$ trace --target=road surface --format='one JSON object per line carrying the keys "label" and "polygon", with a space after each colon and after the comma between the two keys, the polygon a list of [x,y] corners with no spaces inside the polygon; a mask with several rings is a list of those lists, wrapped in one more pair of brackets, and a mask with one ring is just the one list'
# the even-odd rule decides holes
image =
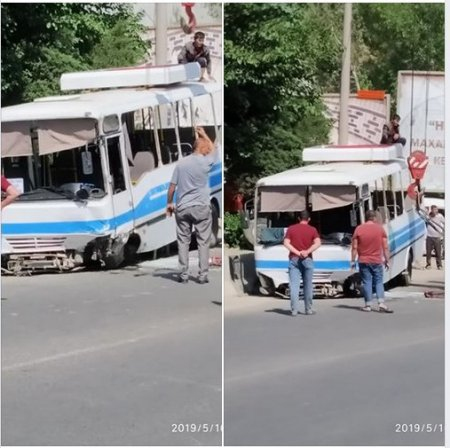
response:
{"label": "road surface", "polygon": [[225,336],[224,427],[224,445],[341,445],[345,446],[388,445],[444,445],[444,299],[425,299],[422,291],[426,289],[443,290],[444,271],[414,271],[413,286],[389,290],[387,304],[395,310],[395,314],[364,313],[359,310],[362,299],[338,299],[316,300],[315,307],[318,312],[315,316],[300,315],[292,317],[289,310],[289,301],[281,298],[243,295],[230,281],[226,281],[224,332]]}
{"label": "road surface", "polygon": [[221,270],[211,270],[209,285],[200,285],[191,280],[186,286],[175,282],[172,274],[173,260],[168,269],[146,262],[138,269],[130,268],[107,272],[83,272],[64,274],[50,274],[2,279],[2,445],[220,445],[222,437],[220,427],[222,417],[221,358]]}

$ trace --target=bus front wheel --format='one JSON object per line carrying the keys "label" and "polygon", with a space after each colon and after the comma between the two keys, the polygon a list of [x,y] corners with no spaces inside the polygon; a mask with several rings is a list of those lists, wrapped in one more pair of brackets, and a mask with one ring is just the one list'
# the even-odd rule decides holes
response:
{"label": "bus front wheel", "polygon": [[409,251],[407,264],[406,268],[403,272],[399,274],[398,279],[398,286],[408,286],[411,284],[412,276],[413,256],[412,251]]}
{"label": "bus front wheel", "polygon": [[216,247],[218,245],[219,241],[219,213],[217,205],[215,203],[211,203],[212,223],[212,228],[210,242],[210,248]]}

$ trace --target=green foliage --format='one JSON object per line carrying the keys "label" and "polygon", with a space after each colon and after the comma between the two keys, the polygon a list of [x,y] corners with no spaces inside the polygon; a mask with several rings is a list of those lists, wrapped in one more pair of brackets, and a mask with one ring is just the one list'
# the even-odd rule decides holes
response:
{"label": "green foliage", "polygon": [[131,27],[129,22],[125,21],[120,21],[113,26],[110,30],[107,30],[93,49],[90,55],[91,62],[93,68],[103,68],[116,67],[121,60],[120,65],[132,65],[143,58],[147,50],[146,45],[139,37],[138,31],[135,27]]}
{"label": "green foliage", "polygon": [[21,4],[9,3],[1,5],[2,59],[2,104],[6,105],[31,100],[39,96],[59,93],[59,79],[62,73],[74,70],[86,70],[100,67],[103,62],[115,60],[114,66],[135,64],[142,61],[146,48],[139,34],[143,30],[138,13],[134,13],[130,4],[110,3],[36,3]]}
{"label": "green foliage", "polygon": [[39,97],[54,95],[60,93],[59,83],[59,79],[62,73],[67,72],[88,70],[90,67],[72,55],[67,54],[56,48],[42,48],[40,58],[31,69],[25,69],[22,74],[22,78],[24,82],[22,96],[25,101],[31,101]]}
{"label": "green foliage", "polygon": [[364,68],[364,72],[374,88],[388,91],[395,99],[397,76],[397,71],[402,70],[417,70],[440,71],[444,70],[444,30],[445,22],[444,17],[445,7],[444,3],[427,3],[407,4],[403,3],[389,4],[364,4],[354,4],[354,29],[358,30],[368,49],[370,49],[371,57],[367,58]]}
{"label": "green foliage", "polygon": [[330,80],[339,66],[340,49],[338,41],[324,38],[334,31],[335,23],[330,21],[326,26],[316,27],[323,5],[291,4],[226,4],[225,9],[225,120],[227,178],[237,183],[244,192],[248,192],[258,177],[283,170],[301,163],[301,150],[306,145],[323,143],[328,134],[329,124],[322,113],[323,107],[321,100],[322,89],[320,80]]}
{"label": "green foliage", "polygon": [[225,242],[228,246],[233,247],[240,247],[245,245],[245,239],[242,227],[241,217],[237,214],[226,212],[224,215],[224,236]]}

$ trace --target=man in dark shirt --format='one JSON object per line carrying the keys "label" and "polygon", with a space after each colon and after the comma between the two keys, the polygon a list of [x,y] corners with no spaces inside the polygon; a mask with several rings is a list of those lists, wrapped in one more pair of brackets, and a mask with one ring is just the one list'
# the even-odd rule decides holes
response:
{"label": "man in dark shirt", "polygon": [[380,312],[392,313],[393,311],[385,305],[384,300],[383,265],[387,270],[389,267],[389,252],[387,235],[382,225],[376,222],[376,213],[372,210],[368,210],[365,216],[366,222],[356,227],[352,240],[352,271],[355,267],[355,261],[358,256],[359,269],[363,285],[365,304],[361,311],[372,311],[371,305],[374,285],[378,301]]}
{"label": "man in dark shirt", "polygon": [[394,144],[399,143],[404,146],[406,143],[406,139],[400,136],[399,123],[400,125],[400,116],[397,114],[395,114],[392,119],[390,123],[383,126],[382,138],[380,144]]}
{"label": "man in dark shirt", "polygon": [[311,315],[316,313],[312,310],[313,296],[313,274],[314,266],[311,254],[322,244],[317,229],[309,225],[310,216],[307,210],[300,212],[300,222],[289,227],[285,236],[284,245],[289,251],[289,276],[290,290],[291,310],[292,316],[298,315],[298,310],[300,287],[300,281],[303,280],[303,290],[306,315]]}
{"label": "man in dark shirt", "polygon": [[205,73],[207,71],[208,77],[212,79],[211,74],[212,70],[211,63],[210,51],[206,45],[204,45],[205,35],[204,33],[199,31],[194,34],[194,42],[187,42],[180,52],[178,56],[178,63],[183,64],[194,62],[198,62],[202,69],[201,76],[201,80],[205,80]]}

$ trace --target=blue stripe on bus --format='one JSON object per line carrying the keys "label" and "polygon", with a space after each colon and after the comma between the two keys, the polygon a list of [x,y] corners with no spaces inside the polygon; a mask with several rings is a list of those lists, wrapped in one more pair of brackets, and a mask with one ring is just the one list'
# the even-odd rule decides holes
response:
{"label": "blue stripe on bus", "polygon": [[[425,225],[421,218],[420,218],[393,233],[390,239],[389,244],[391,256],[397,254],[422,237],[425,233]],[[321,270],[349,270],[351,266],[350,260],[314,260],[314,268]],[[287,270],[289,266],[288,260],[256,260],[255,264],[257,269],[282,269]],[[401,235],[404,231],[405,235]]]}
{"label": "blue stripe on bus", "polygon": [[[350,261],[340,260],[332,260],[328,261],[324,260],[314,260],[314,268],[322,270],[350,270]],[[289,260],[256,260],[256,269],[288,269],[289,265]]]}
{"label": "blue stripe on bus", "polygon": [[[130,210],[116,217],[106,219],[87,221],[40,222],[30,223],[2,223],[2,234],[9,235],[38,234],[100,234],[127,223],[141,218],[145,216],[159,211],[164,212],[167,204],[167,191],[170,183],[165,183],[152,188],[137,205],[134,210]],[[222,180],[221,163],[213,165],[211,169],[212,174],[209,179],[210,188],[215,188],[222,185]],[[150,198],[155,195],[159,196],[155,198]],[[217,168],[221,170],[216,172]]]}

